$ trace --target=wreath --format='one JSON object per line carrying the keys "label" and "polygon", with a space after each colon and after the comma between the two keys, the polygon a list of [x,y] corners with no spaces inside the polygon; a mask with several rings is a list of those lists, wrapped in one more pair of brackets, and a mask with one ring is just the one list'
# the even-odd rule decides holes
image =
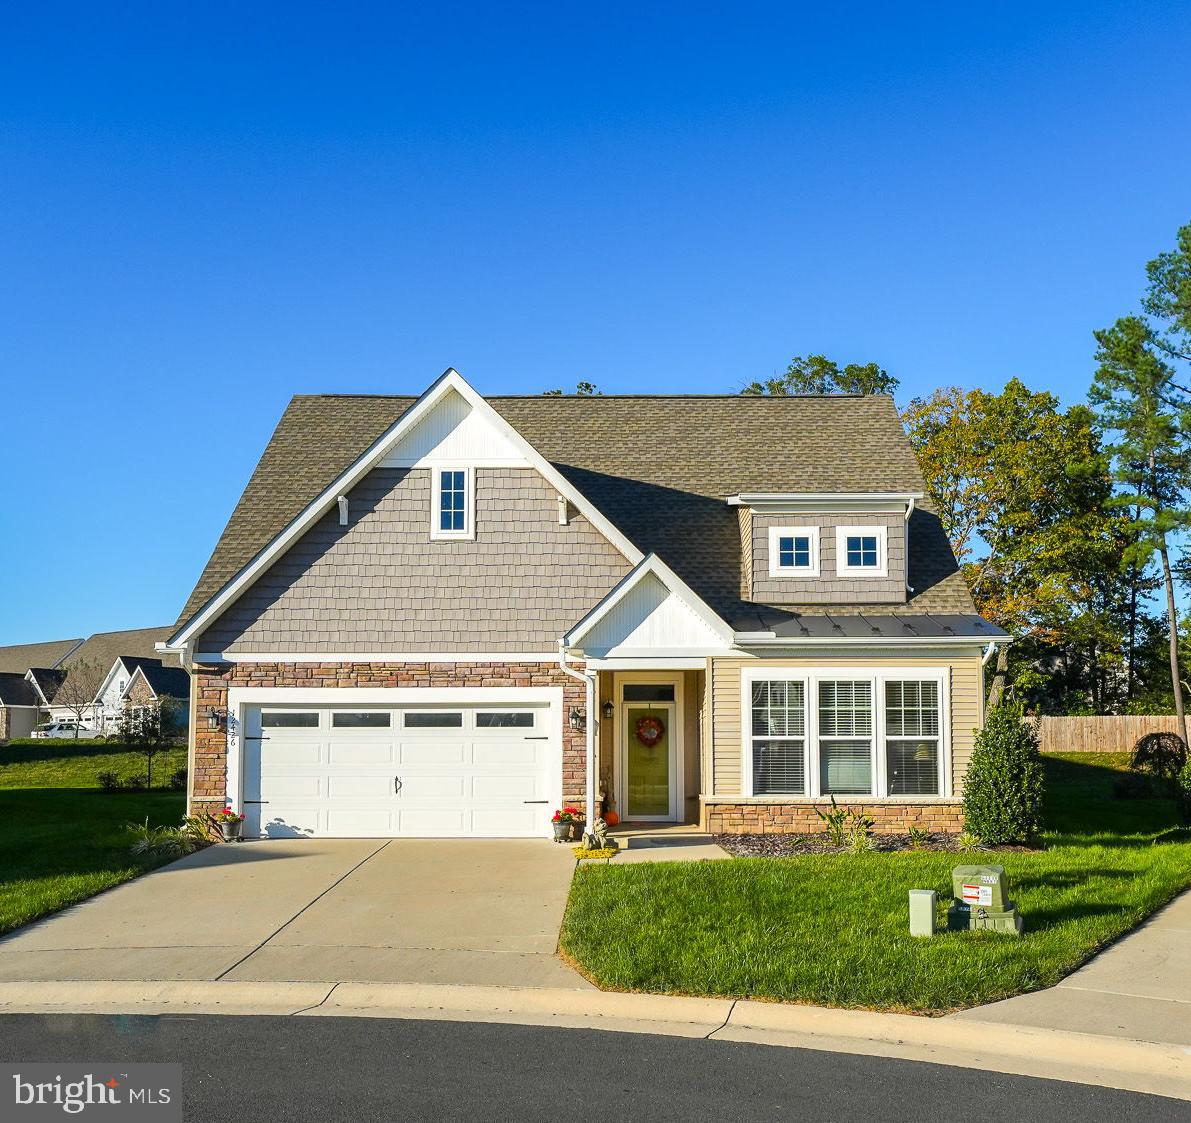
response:
{"label": "wreath", "polygon": [[659,742],[665,733],[665,726],[661,719],[654,716],[643,716],[635,722],[635,735],[640,742],[647,747],[653,747]]}

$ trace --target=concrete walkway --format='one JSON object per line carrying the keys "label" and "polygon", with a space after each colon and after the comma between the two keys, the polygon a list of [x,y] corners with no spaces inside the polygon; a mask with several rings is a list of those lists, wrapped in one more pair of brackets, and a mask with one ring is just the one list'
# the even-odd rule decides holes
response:
{"label": "concrete walkway", "polygon": [[1191,1047],[1191,891],[1182,895],[1135,930],[1051,989],[1031,993],[957,1014],[953,1017],[969,1021],[1071,1030],[1083,1033]]}
{"label": "concrete walkway", "polygon": [[544,840],[266,840],[211,847],[27,927],[0,942],[0,980],[348,982],[459,984],[595,989],[554,955],[574,864],[569,852]]}

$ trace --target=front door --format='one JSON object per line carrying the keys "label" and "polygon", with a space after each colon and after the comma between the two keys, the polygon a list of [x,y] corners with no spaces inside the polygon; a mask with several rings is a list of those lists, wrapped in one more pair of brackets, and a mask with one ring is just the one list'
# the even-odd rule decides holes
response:
{"label": "front door", "polygon": [[651,702],[647,703],[625,703],[623,708],[624,722],[623,736],[625,805],[622,809],[622,818],[634,821],[650,820],[671,821],[676,818],[677,795],[676,750],[677,739],[674,735],[674,720],[676,708],[673,703]]}

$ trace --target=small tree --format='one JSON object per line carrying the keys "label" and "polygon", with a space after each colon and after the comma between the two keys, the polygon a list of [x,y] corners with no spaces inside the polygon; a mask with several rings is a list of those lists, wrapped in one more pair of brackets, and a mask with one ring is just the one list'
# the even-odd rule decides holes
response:
{"label": "small tree", "polygon": [[163,695],[156,701],[141,705],[126,704],[118,720],[118,727],[121,740],[145,757],[147,766],[147,789],[152,788],[152,765],[154,757],[176,741],[180,714],[180,704],[177,699]]}
{"label": "small tree", "polygon": [[1003,703],[989,711],[984,728],[978,733],[965,784],[964,797],[965,827],[983,842],[992,845],[1027,841],[1037,833],[1041,825],[1041,808],[1043,793],[1043,767],[1035,731],[1025,723],[1020,704]]}
{"label": "small tree", "polygon": [[85,713],[92,710],[98,693],[106,676],[107,668],[95,661],[81,660],[69,666],[65,677],[50,700],[53,706],[68,709],[75,717],[75,734],[76,740]]}

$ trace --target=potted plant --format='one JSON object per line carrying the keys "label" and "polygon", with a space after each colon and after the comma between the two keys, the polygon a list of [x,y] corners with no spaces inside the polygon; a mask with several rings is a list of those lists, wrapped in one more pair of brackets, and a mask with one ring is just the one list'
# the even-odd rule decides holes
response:
{"label": "potted plant", "polygon": [[237,813],[230,806],[226,806],[214,816],[224,842],[240,841],[242,825],[246,816]]}
{"label": "potted plant", "polygon": [[583,813],[580,809],[568,806],[555,811],[552,821],[555,842],[561,842],[580,838],[585,824]]}

